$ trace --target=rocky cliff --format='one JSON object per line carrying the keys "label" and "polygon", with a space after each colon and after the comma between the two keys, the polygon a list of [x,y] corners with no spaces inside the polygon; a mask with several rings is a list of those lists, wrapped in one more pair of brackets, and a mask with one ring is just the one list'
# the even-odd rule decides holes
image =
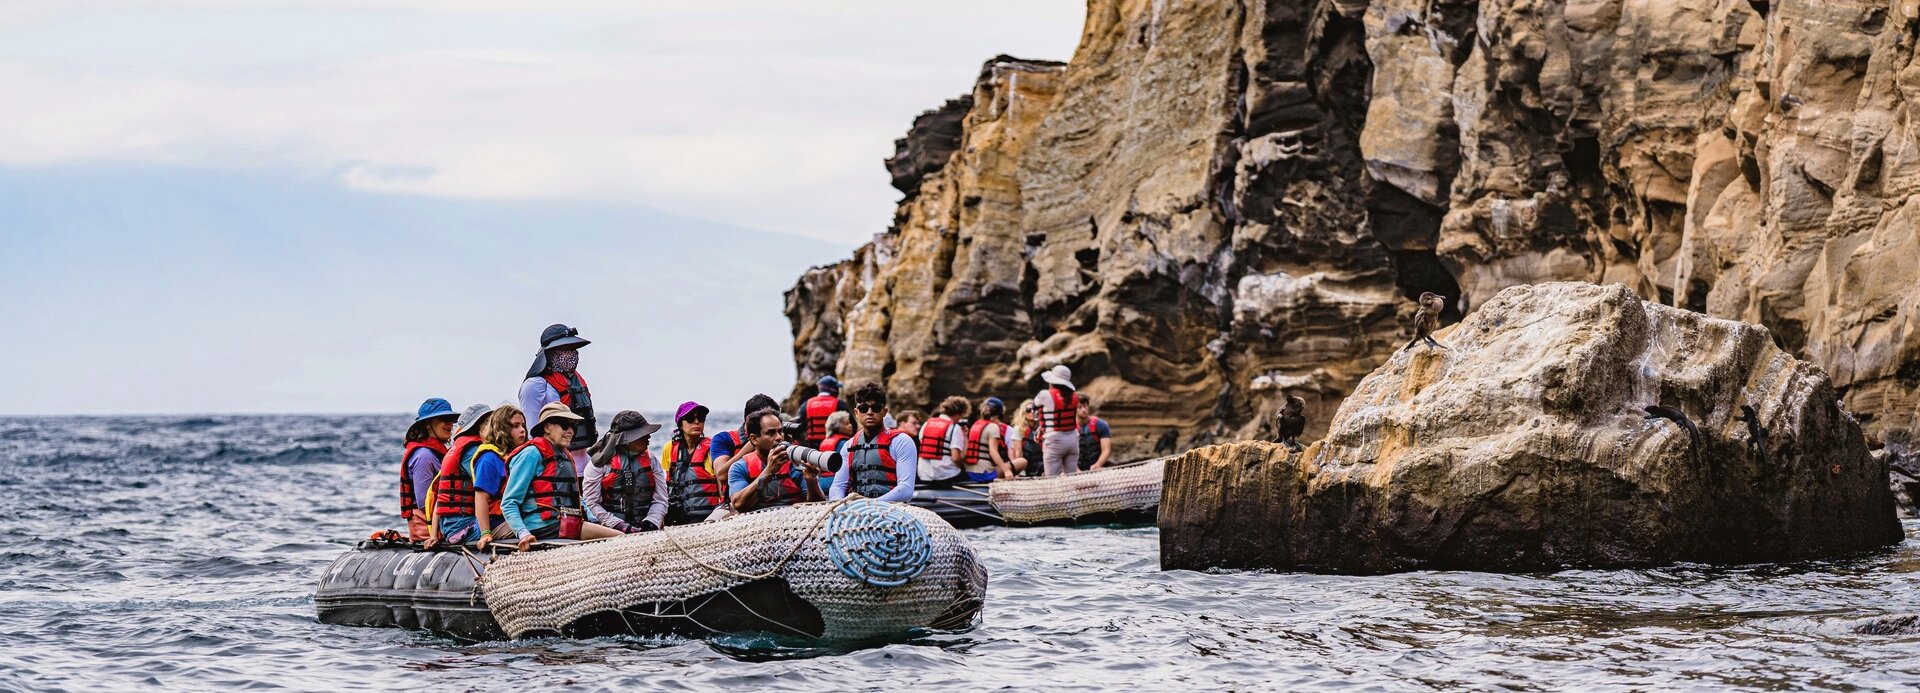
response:
{"label": "rocky cliff", "polygon": [[1141,452],[1166,429],[1178,429],[1182,445],[1260,433],[1287,392],[1305,397],[1315,438],[1339,401],[1402,343],[1420,291],[1447,296],[1450,323],[1506,286],[1559,279],[1625,283],[1651,300],[1766,326],[1782,347],[1825,368],[1850,409],[1897,454],[1914,442],[1920,417],[1920,136],[1909,118],[1920,95],[1920,66],[1912,61],[1920,10],[1899,3],[1736,0],[1374,0],[1201,2],[1090,0],[1081,44],[1068,65],[999,58],[988,62],[972,94],[918,120],[889,167],[906,196],[893,227],[846,262],[810,271],[787,296],[802,387],[821,374],[884,382],[896,398],[919,405],[947,395],[1030,394],[1040,369],[1066,362],[1114,423],[1123,455]]}
{"label": "rocky cliff", "polygon": [[1643,301],[1623,285],[1553,282],[1509,288],[1438,338],[1446,348],[1417,347],[1399,352],[1363,380],[1340,407],[1325,439],[1298,453],[1268,442],[1237,443],[1197,449],[1168,463],[1160,512],[1163,567],[1377,572],[1416,569],[1530,570],[1658,564],[1679,561],[1742,563],[1833,556],[1898,542],[1904,536],[1895,518],[1885,459],[1869,454],[1858,422],[1837,405],[1837,394],[1824,371],[1781,351],[1767,329]]}

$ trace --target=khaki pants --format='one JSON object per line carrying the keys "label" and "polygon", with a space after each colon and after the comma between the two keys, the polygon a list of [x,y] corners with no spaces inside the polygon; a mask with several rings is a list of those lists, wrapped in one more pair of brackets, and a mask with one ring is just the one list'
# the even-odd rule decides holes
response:
{"label": "khaki pants", "polygon": [[1043,442],[1043,467],[1045,476],[1049,477],[1076,473],[1080,471],[1078,465],[1080,441],[1077,431],[1050,431],[1045,434]]}

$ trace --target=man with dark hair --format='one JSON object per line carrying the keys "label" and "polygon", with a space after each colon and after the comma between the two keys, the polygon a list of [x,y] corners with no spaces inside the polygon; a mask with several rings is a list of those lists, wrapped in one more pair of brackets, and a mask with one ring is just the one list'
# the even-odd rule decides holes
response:
{"label": "man with dark hair", "polygon": [[823,500],[818,480],[820,470],[812,465],[794,462],[788,457],[782,418],[775,409],[764,408],[748,414],[743,425],[746,444],[730,467],[728,487],[733,508],[738,512]]}
{"label": "man with dark hair", "polygon": [[727,486],[730,481],[729,471],[735,457],[748,440],[748,436],[744,433],[745,421],[751,419],[753,414],[762,410],[777,410],[777,402],[765,394],[756,394],[746,402],[743,412],[743,427],[738,430],[720,432],[709,439],[709,458],[721,485],[720,496],[722,505],[711,514],[710,519],[721,519],[732,512],[730,505],[731,492]]}
{"label": "man with dark hair", "polygon": [[854,412],[860,431],[842,445],[840,451],[845,461],[834,478],[829,498],[837,500],[853,493],[883,501],[904,502],[911,500],[916,486],[918,459],[914,435],[887,427],[887,396],[884,388],[874,382],[857,389],[854,396]]}
{"label": "man with dark hair", "polygon": [[1104,420],[1094,415],[1096,408],[1093,398],[1080,394],[1080,405],[1077,411],[1077,422],[1079,438],[1078,467],[1082,471],[1104,468],[1111,461],[1112,433],[1108,423]]}

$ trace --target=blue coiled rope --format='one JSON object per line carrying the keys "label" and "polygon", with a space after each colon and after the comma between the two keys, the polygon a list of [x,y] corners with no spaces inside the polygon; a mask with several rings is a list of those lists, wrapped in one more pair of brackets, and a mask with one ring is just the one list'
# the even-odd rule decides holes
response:
{"label": "blue coiled rope", "polygon": [[906,584],[923,571],[932,559],[931,537],[925,525],[915,517],[890,503],[869,499],[856,499],[841,504],[832,511],[822,531],[831,562],[843,574],[869,585],[879,587],[896,587]]}

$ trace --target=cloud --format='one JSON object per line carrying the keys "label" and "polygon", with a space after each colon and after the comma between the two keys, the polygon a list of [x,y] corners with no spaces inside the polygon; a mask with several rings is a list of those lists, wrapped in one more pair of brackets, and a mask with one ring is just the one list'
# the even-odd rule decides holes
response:
{"label": "cloud", "polygon": [[409,0],[242,3],[217,0],[63,2],[57,5],[30,3],[0,15],[0,26],[21,26],[0,41],[0,166],[48,166],[93,162],[303,169],[355,189],[396,194],[491,199],[576,199],[642,203],[677,213],[851,243],[886,228],[895,196],[880,163],[913,115],[967,89],[981,61],[1001,51],[1064,59],[1079,34],[1079,2],[983,2],[907,10],[890,3],[543,3],[536,14],[520,2]]}

